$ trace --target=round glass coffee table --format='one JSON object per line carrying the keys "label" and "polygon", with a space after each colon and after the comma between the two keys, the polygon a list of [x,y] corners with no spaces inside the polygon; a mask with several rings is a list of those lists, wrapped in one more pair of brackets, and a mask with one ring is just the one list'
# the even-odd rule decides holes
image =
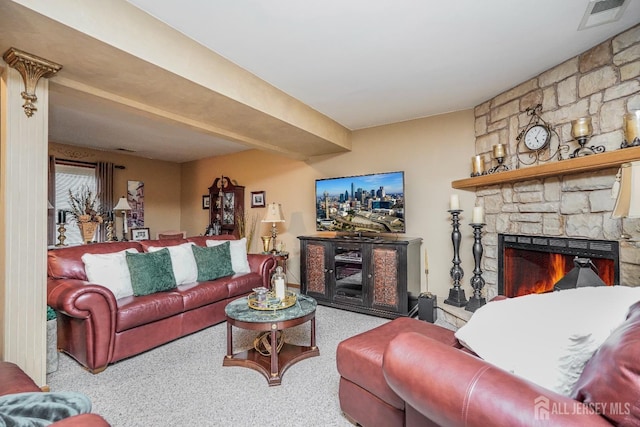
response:
{"label": "round glass coffee table", "polygon": [[[269,386],[279,385],[286,369],[301,360],[319,355],[319,350],[316,345],[315,328],[315,315],[317,303],[313,298],[305,295],[297,295],[297,300],[295,304],[288,308],[276,310],[258,310],[250,308],[246,297],[235,300],[228,304],[225,309],[227,324],[227,354],[223,361],[223,366],[241,366],[253,369],[263,374],[267,379]],[[234,354],[233,349],[232,326],[249,330],[270,332],[271,346],[272,350],[276,347],[278,331],[282,331],[302,324],[309,320],[311,324],[310,346],[301,346],[284,342],[280,351],[270,351],[270,355],[263,355],[254,348]]]}

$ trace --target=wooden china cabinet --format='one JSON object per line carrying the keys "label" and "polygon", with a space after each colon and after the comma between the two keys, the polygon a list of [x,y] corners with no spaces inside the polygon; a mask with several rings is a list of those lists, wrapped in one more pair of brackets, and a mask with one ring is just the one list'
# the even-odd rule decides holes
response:
{"label": "wooden china cabinet", "polygon": [[389,318],[412,315],[420,289],[420,248],[422,238],[352,238],[348,236],[325,237],[317,236],[299,236],[301,247],[301,292],[315,298],[319,304]]}
{"label": "wooden china cabinet", "polygon": [[244,193],[245,187],[236,184],[228,177],[222,176],[215,179],[211,187],[209,187],[210,205],[209,209],[210,217],[210,224],[219,223],[221,234],[232,234],[239,238],[238,223],[238,217],[244,217]]}

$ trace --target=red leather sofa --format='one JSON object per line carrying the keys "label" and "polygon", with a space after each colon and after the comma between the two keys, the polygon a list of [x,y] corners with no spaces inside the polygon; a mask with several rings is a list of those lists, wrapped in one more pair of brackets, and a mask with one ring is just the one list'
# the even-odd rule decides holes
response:
{"label": "red leather sofa", "polygon": [[57,313],[58,349],[68,354],[93,373],[100,373],[109,364],[140,353],[225,320],[224,307],[231,301],[248,294],[256,287],[269,286],[270,276],[276,265],[275,258],[269,255],[247,254],[251,273],[233,275],[206,282],[180,285],[173,290],[141,296],[133,296],[116,299],[110,290],[98,284],[88,282],[81,256],[86,253],[100,254],[116,252],[133,247],[142,253],[150,246],[169,246],[192,242],[200,246],[206,246],[206,241],[214,239],[233,239],[233,236],[199,236],[182,239],[102,243],[48,250],[48,265],[47,302]]}
{"label": "red leather sofa", "polygon": [[[40,392],[41,390],[31,378],[15,364],[1,360],[0,365],[0,396],[18,393],[33,392]],[[58,427],[109,427],[109,424],[99,415],[90,413],[72,416],[53,423],[51,426]]]}
{"label": "red leather sofa", "polygon": [[486,362],[463,348],[451,331],[415,319],[401,318],[341,342],[337,350],[337,366],[341,376],[339,395],[341,408],[348,418],[363,426],[464,426],[468,427],[559,426],[640,426],[640,307],[639,301],[630,308],[626,321],[615,330],[585,365],[571,397],[561,395],[527,381]]}

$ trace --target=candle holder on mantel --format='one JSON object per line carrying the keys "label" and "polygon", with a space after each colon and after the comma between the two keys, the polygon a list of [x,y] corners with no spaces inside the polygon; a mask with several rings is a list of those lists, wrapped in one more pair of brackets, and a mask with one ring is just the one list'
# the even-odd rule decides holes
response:
{"label": "candle holder on mantel", "polygon": [[480,307],[486,304],[486,299],[481,296],[481,292],[485,284],[485,282],[482,276],[482,271],[480,265],[483,253],[483,249],[481,239],[482,229],[485,224],[483,223],[473,223],[469,225],[473,228],[474,237],[473,254],[475,265],[473,272],[473,276],[470,282],[473,289],[473,295],[464,309],[468,311],[475,312]]}
{"label": "candle holder on mantel", "polygon": [[459,229],[459,214],[463,211],[458,209],[448,211],[452,216],[452,227],[453,227],[451,236],[453,245],[454,255],[452,261],[453,265],[450,271],[450,276],[454,282],[453,287],[450,289],[449,296],[445,301],[446,304],[452,305],[458,307],[462,307],[468,304],[465,294],[464,289],[461,289],[460,282],[464,275],[464,270],[460,267],[461,261],[459,256],[459,252],[461,240],[461,233]]}
{"label": "candle holder on mantel", "polygon": [[496,173],[502,171],[508,171],[509,167],[504,163],[506,155],[506,144],[497,144],[493,146],[493,157],[499,164],[494,167],[489,169],[487,173],[490,174]]}
{"label": "candle holder on mantel", "polygon": [[640,110],[635,110],[624,115],[624,130],[625,138],[621,144],[621,148],[625,148],[634,147],[640,146]]}
{"label": "candle holder on mantel", "polygon": [[605,152],[605,147],[601,145],[599,146],[586,146],[587,141],[591,138],[593,131],[592,123],[590,117],[584,117],[572,121],[571,136],[578,142],[579,146],[573,153],[569,155],[569,158],[575,158]]}

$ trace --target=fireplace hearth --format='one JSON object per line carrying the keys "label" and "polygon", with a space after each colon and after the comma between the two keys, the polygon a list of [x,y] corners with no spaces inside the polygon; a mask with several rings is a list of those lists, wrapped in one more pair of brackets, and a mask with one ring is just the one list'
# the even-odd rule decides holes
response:
{"label": "fireplace hearth", "polygon": [[[620,280],[619,265],[619,245],[617,241],[612,241],[515,235],[498,234],[498,293],[510,297],[520,296],[533,293],[543,293],[553,291],[555,285],[569,273],[573,275],[578,275],[578,271],[572,272],[576,267],[576,256],[590,271],[583,270],[580,274],[584,276],[594,273],[606,285],[618,285]],[[562,288],[568,288],[566,279],[560,283]]]}

